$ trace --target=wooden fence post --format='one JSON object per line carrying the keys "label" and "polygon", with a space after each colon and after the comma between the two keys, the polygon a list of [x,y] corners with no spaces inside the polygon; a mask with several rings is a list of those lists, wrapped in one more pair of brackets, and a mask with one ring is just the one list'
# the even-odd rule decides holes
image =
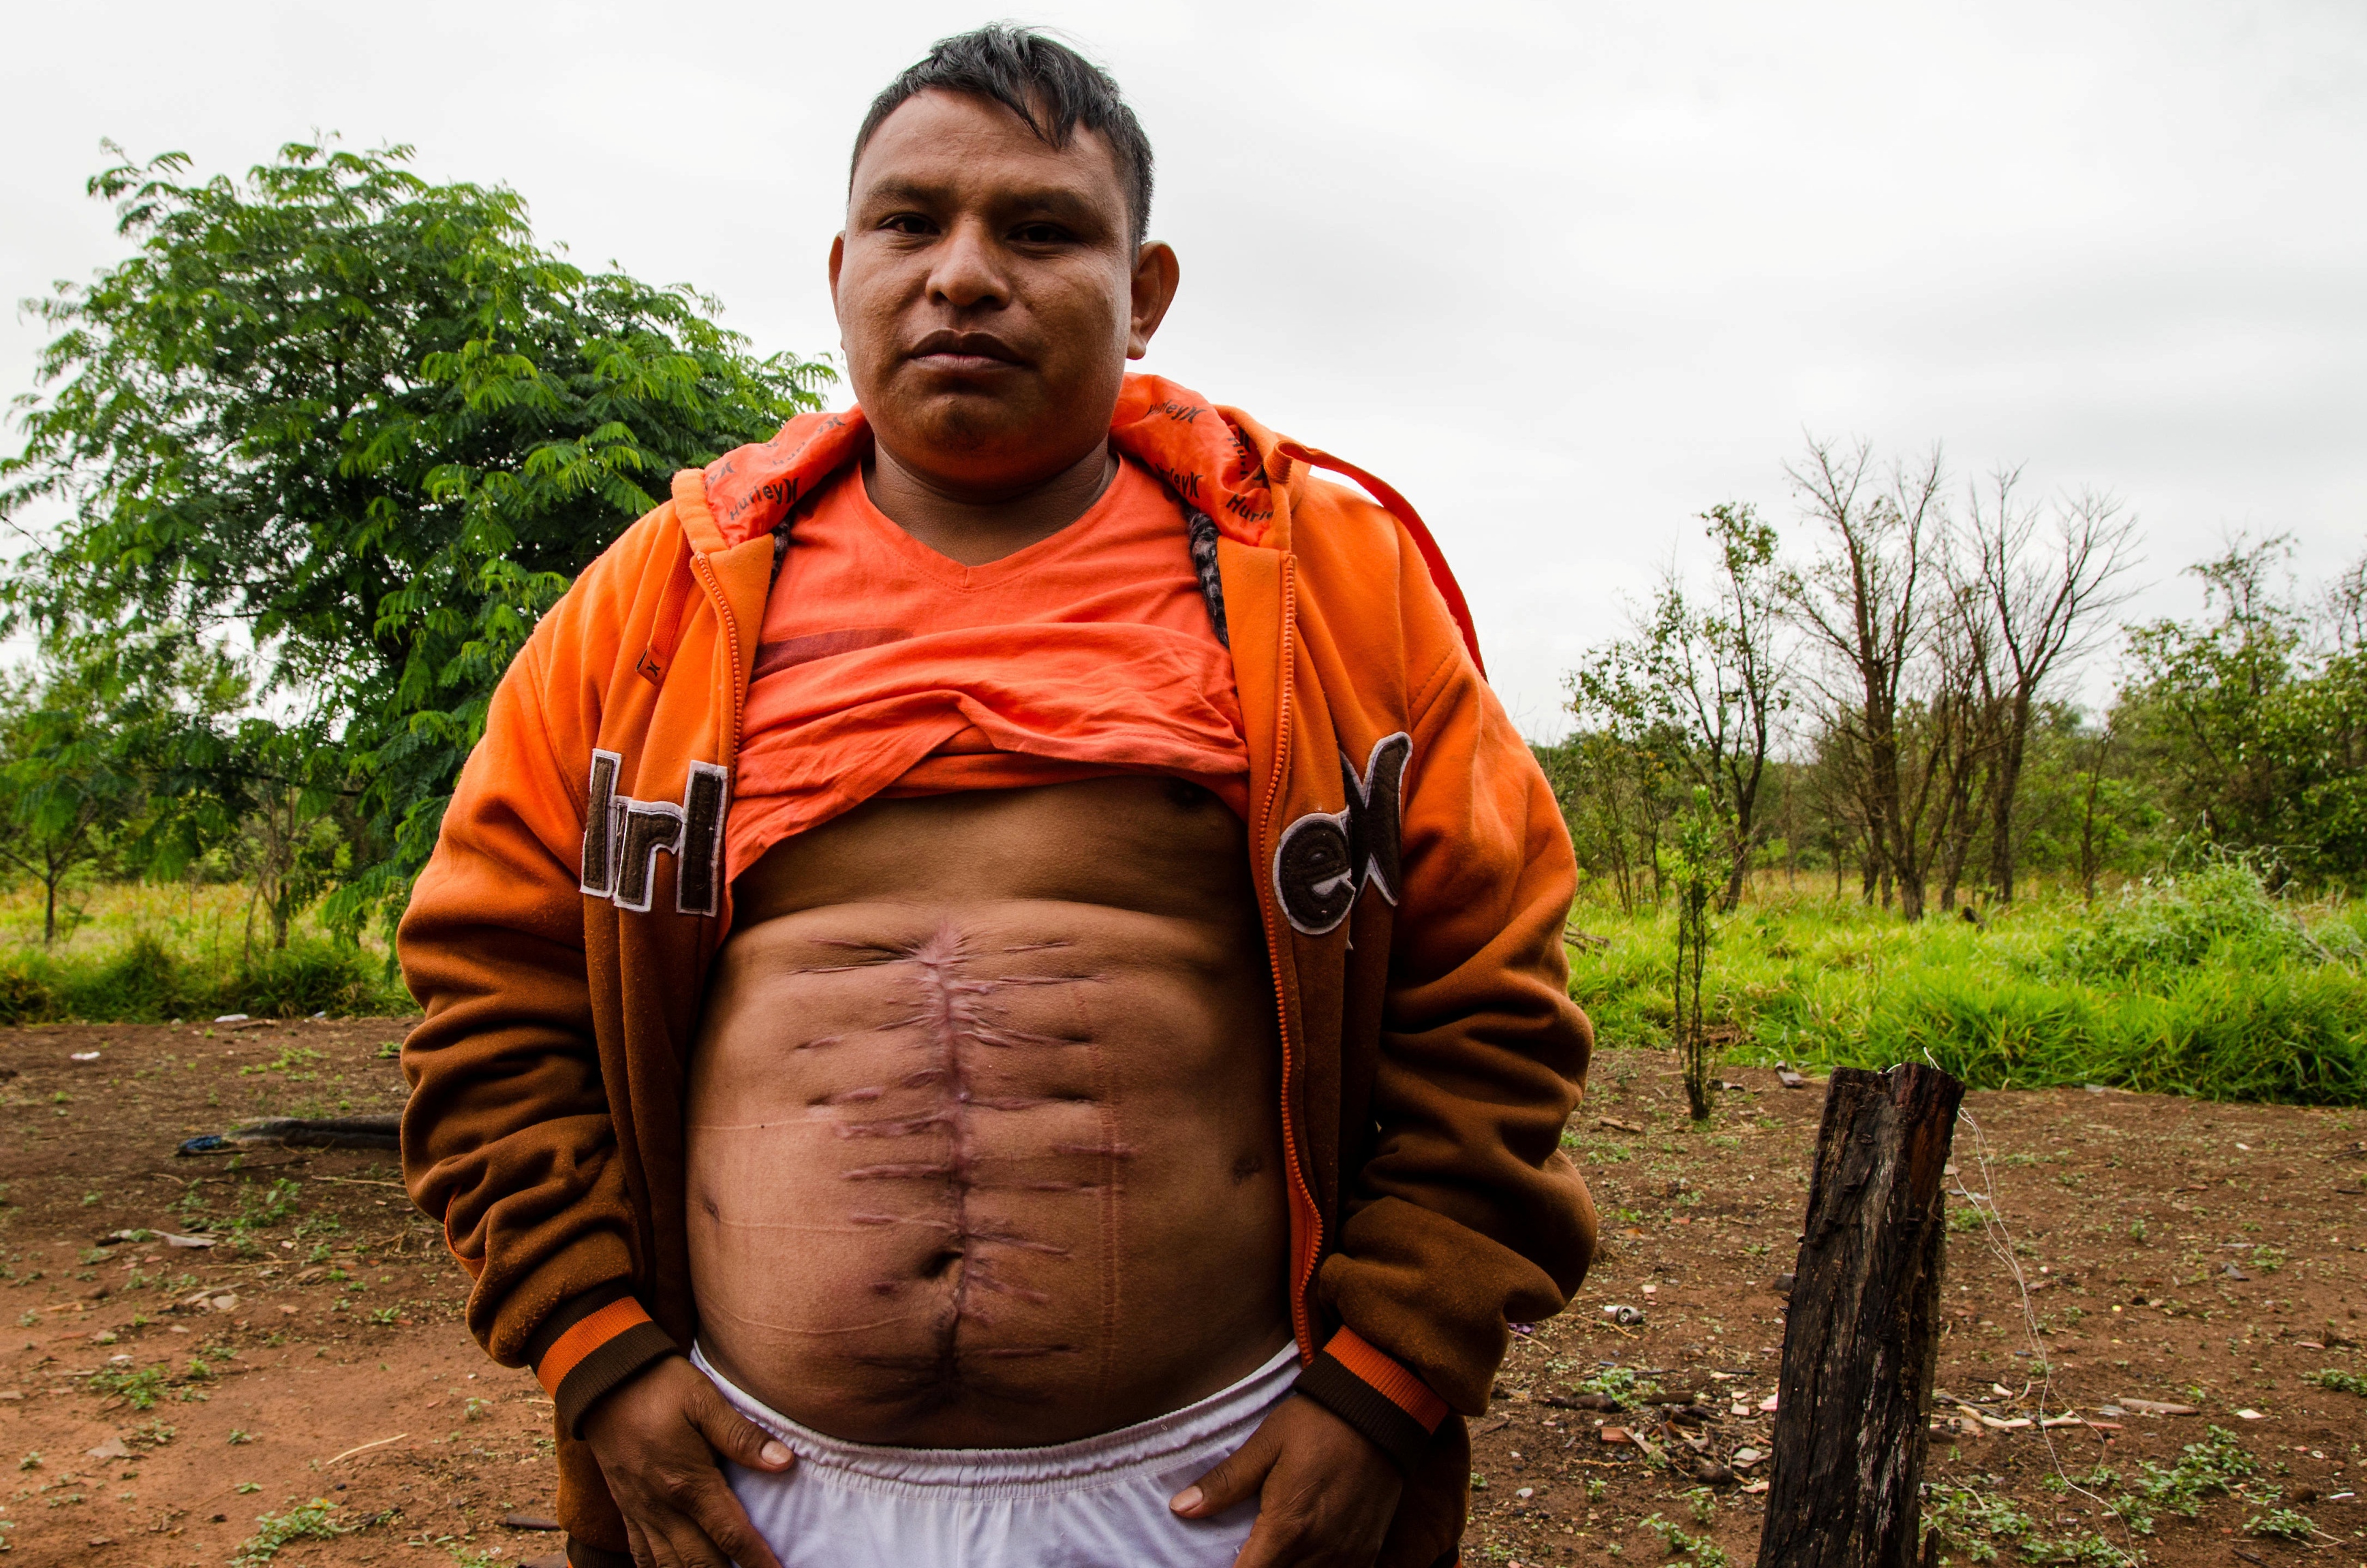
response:
{"label": "wooden fence post", "polygon": [[1771,1477],[1758,1568],[1910,1568],[1916,1562],[1928,1418],[1939,1334],[1938,1312],[1945,1238],[1943,1182],[1963,1084],[1937,1068],[1902,1065],[1885,1073],[1837,1068],[1829,1078],[1784,1336]]}

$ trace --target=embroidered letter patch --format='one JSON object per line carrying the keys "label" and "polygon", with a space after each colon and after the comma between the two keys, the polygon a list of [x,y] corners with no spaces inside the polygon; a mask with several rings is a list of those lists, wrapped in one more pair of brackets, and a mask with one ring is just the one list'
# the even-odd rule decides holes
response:
{"label": "embroidered letter patch", "polygon": [[580,886],[584,895],[610,898],[621,910],[647,913],[652,903],[658,853],[666,852],[676,859],[676,911],[709,917],[717,912],[720,850],[729,788],[729,771],[715,763],[691,761],[682,803],[640,801],[616,792],[623,758],[617,752],[595,750],[590,765]]}
{"label": "embroidered letter patch", "polygon": [[1347,802],[1342,812],[1304,814],[1283,832],[1274,854],[1274,879],[1277,898],[1293,927],[1309,937],[1327,934],[1345,920],[1368,881],[1392,907],[1398,902],[1400,873],[1401,789],[1411,751],[1410,737],[1399,731],[1376,742],[1362,777],[1345,754],[1340,757]]}

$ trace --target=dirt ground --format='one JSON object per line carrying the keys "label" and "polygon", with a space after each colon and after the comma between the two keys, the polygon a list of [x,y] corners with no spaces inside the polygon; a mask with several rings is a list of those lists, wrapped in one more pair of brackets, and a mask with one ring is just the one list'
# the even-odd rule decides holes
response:
{"label": "dirt ground", "polygon": [[[393,1110],[402,1096],[391,1053],[399,1020],[0,1029],[0,1460],[17,1462],[0,1534],[16,1562],[164,1568],[247,1562],[293,1565],[533,1562],[557,1551],[558,1537],[528,1527],[552,1508],[549,1403],[529,1377],[486,1362],[458,1321],[463,1278],[399,1190],[390,1154],[320,1152],[176,1158],[179,1141],[262,1115]],[[2303,1381],[2322,1370],[2365,1375],[2359,1280],[2367,1243],[2367,1115],[2073,1092],[1974,1094],[1956,1144],[1964,1230],[1953,1230],[1931,1481],[2022,1513],[2072,1562],[2114,1562],[2093,1540],[2138,1547],[2157,1565],[2367,1562],[2367,1510],[2350,1493],[2367,1436],[2367,1400]],[[1674,1072],[1659,1054],[1605,1051],[1572,1132],[1605,1219],[1606,1249],[1570,1312],[1517,1339],[1490,1414],[1475,1425],[1476,1505],[1467,1562],[1662,1562],[1670,1528],[1695,1542],[1682,1561],[1753,1557],[1767,1443],[1783,1330],[1777,1277],[1790,1268],[1821,1092],[1741,1069],[1707,1132],[1690,1131]],[[2086,1495],[2050,1491],[2049,1476],[2169,1464],[2218,1426],[2260,1466],[2244,1498],[2208,1494],[2193,1519],[2161,1511],[2156,1536],[2130,1539]],[[1635,1391],[1620,1410],[1586,1409],[1584,1382],[1621,1390],[1631,1376],[1694,1409],[1676,1421]],[[2274,1507],[2308,1517],[2316,1534],[2296,1542],[2244,1532]],[[2125,1401],[2197,1407],[2194,1416],[2144,1415]],[[2015,1422],[2075,1414],[2089,1424],[2049,1428]],[[1622,1326],[1603,1309],[1625,1305],[1645,1319]]]}
{"label": "dirt ground", "polygon": [[[1942,1338],[1927,1482],[2010,1505],[2056,1551],[2022,1560],[2104,1564],[2142,1559],[2164,1568],[2242,1562],[2367,1564],[2367,1509],[2352,1493],[2367,1436],[2367,1399],[2303,1380],[2322,1371],[2364,1374],[2361,1276],[2367,1262],[2367,1114],[2075,1090],[1968,1094],[1954,1144]],[[1784,1329],[1779,1278],[1793,1268],[1822,1097],[1819,1078],[1787,1090],[1766,1070],[1737,1070],[1706,1132],[1692,1132],[1679,1077],[1663,1053],[1602,1052],[1572,1134],[1604,1222],[1604,1250],[1570,1310],[1514,1344],[1489,1416],[1475,1425],[1476,1501],[1466,1562],[1661,1562],[1668,1537],[1642,1522],[1654,1516],[1740,1563],[1755,1561],[1767,1463],[1741,1463],[1739,1450],[1768,1453]],[[2099,1464],[2132,1479],[2146,1461],[2169,1470],[2214,1427],[2227,1431],[2261,1469],[2243,1498],[2210,1492],[2193,1519],[2157,1507],[2155,1535],[2135,1536],[2102,1512],[2120,1491],[2092,1483]],[[1581,1380],[1622,1370],[1644,1376],[1709,1419],[1668,1425],[1637,1405],[1612,1414],[1569,1407]],[[2306,1544],[2245,1533],[2246,1523],[2282,1507],[2316,1526]],[[2018,1560],[2014,1551],[1979,1533],[1943,1544],[1940,1561]],[[1641,1431],[1669,1466],[1597,1428]],[[1639,1307],[1644,1323],[1621,1327],[1603,1309]],[[2191,1415],[2143,1415],[2135,1401],[2193,1409]],[[2056,1477],[2090,1483],[2094,1497],[2049,1486]]]}

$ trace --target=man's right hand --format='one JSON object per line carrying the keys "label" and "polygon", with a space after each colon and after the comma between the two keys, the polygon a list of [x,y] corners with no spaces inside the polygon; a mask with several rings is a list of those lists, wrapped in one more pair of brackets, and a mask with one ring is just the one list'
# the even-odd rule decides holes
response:
{"label": "man's right hand", "polygon": [[687,1359],[674,1355],[652,1365],[594,1403],[580,1427],[625,1517],[632,1556],[640,1568],[780,1568],[777,1558],[752,1524],[717,1462],[719,1454],[748,1469],[773,1473],[787,1472],[797,1461],[785,1445],[741,1416]]}

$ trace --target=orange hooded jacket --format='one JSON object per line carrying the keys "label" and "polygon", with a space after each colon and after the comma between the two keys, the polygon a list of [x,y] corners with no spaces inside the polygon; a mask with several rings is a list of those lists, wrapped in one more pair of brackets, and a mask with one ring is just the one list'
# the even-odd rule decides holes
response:
{"label": "orange hooded jacket", "polygon": [[[1421,1567],[1454,1558],[1468,1495],[1464,1416],[1484,1412],[1511,1324],[1556,1313],[1584,1274],[1597,1235],[1589,1193],[1558,1144],[1589,1060],[1590,1027],[1569,998],[1562,931],[1576,880],[1569,838],[1545,778],[1485,682],[1461,595],[1418,516],[1379,481],[1157,378],[1127,377],[1112,428],[1113,442],[1156,471],[1180,500],[1212,613],[1234,659],[1252,770],[1249,840],[1280,1013],[1295,1336],[1308,1368],[1299,1385],[1396,1453],[1409,1476],[1382,1562]],[[674,476],[672,497],[596,558],[538,626],[501,683],[400,931],[401,962],[426,1017],[405,1043],[407,1186],[473,1278],[467,1321],[498,1362],[532,1365],[558,1404],[561,1514],[577,1568],[629,1564],[621,1518],[575,1427],[592,1401],[696,1332],[685,1240],[682,1097],[707,975],[730,916],[719,855],[758,628],[795,502],[868,449],[868,428],[857,411],[795,419],[773,440]],[[1382,504],[1313,476],[1319,466],[1353,475]]]}

